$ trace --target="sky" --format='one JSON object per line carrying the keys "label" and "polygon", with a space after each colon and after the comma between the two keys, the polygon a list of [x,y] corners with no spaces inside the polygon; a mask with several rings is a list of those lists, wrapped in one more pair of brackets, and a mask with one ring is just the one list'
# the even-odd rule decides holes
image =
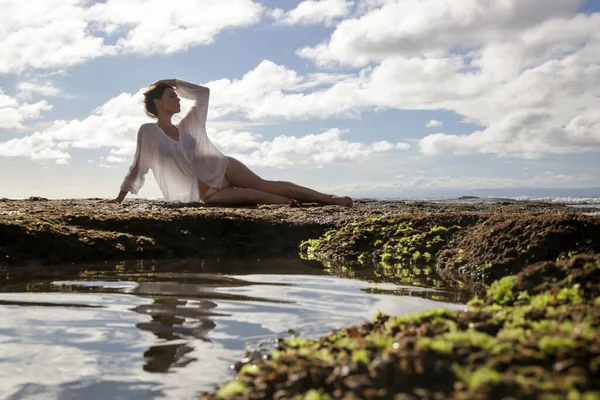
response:
{"label": "sky", "polygon": [[[141,94],[153,81],[176,77],[211,88],[207,133],[215,145],[226,155],[237,158],[263,178],[290,181],[330,193],[360,197],[398,197],[482,188],[600,188],[600,1],[596,0],[308,0],[304,1],[202,0],[104,0],[0,0],[4,16],[0,31],[0,198],[46,197],[51,198],[115,198],[133,157],[138,126],[151,120],[144,114]],[[161,193],[150,172],[140,193],[129,198],[161,198]],[[182,114],[191,106],[185,101]]]}

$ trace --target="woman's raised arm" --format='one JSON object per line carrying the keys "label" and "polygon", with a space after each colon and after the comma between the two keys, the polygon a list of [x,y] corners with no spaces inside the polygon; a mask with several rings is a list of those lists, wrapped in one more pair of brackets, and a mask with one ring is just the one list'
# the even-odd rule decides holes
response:
{"label": "woman's raised arm", "polygon": [[174,78],[176,91],[181,95],[181,97],[195,101],[195,105],[185,117],[182,122],[192,119],[196,120],[202,124],[205,124],[207,118],[210,92],[209,88],[191,83],[177,78]]}

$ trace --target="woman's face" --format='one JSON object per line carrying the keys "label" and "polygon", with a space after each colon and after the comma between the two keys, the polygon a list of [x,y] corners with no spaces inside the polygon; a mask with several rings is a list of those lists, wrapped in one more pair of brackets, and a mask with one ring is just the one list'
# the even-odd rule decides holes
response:
{"label": "woman's face", "polygon": [[158,102],[158,108],[163,111],[170,114],[175,114],[181,111],[180,102],[179,98],[173,89],[169,87],[164,92],[162,96]]}

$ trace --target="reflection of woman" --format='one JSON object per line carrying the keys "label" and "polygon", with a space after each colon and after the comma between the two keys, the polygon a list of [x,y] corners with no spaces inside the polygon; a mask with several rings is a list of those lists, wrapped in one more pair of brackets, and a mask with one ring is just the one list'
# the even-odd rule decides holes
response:
{"label": "reflection of woman", "polygon": [[[209,89],[178,79],[156,81],[144,95],[146,112],[151,116],[157,119],[157,123],[148,123],[141,126],[137,138],[137,148],[133,163],[121,187],[121,191],[116,199],[107,202],[121,203],[128,191],[136,194],[144,182],[144,175],[151,169],[166,200],[173,201],[238,204],[275,204],[288,203],[291,199],[347,206],[352,206],[352,200],[348,197],[341,197],[325,194],[288,182],[263,180],[236,159],[223,155],[211,142],[206,133],[205,125],[208,109]],[[173,115],[180,112],[180,101],[175,89],[182,97],[195,100],[195,105],[178,125],[173,125],[171,121]]]}
{"label": "reflection of woman", "polygon": [[[156,372],[165,373],[174,367],[184,367],[197,359],[187,355],[194,350],[190,343],[180,341],[191,337],[205,341],[211,341],[205,336],[217,325],[207,317],[219,314],[209,311],[217,307],[216,303],[206,300],[200,300],[198,306],[186,307],[187,301],[174,297],[169,298],[154,298],[154,304],[142,305],[131,310],[145,315],[150,314],[153,320],[149,322],[136,323],[136,327],[142,330],[153,332],[161,341],[158,345],[149,347],[144,353],[145,362],[143,369],[148,372]],[[135,289],[133,293],[143,293],[147,291],[158,293],[170,292],[161,288],[162,283],[155,283],[141,282],[139,286]],[[165,341],[179,341],[175,344],[161,343]],[[175,284],[167,287],[177,288]],[[186,324],[186,317],[191,317]]]}

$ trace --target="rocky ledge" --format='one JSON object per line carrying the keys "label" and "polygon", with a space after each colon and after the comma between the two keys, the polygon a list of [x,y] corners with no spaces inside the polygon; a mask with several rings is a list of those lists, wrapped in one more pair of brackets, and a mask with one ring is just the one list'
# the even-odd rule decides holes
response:
{"label": "rocky ledge", "polygon": [[299,208],[272,206],[233,208],[131,200],[122,205],[107,205],[92,201],[52,201],[36,198],[22,201],[0,199],[0,269],[17,269],[19,265],[73,263],[112,259],[186,257],[211,258],[236,257],[302,257],[321,260],[332,273],[351,276],[358,269],[372,269],[392,282],[407,283],[417,274],[431,287],[441,284],[473,293],[466,311],[433,310],[413,316],[375,315],[373,322],[337,331],[315,341],[293,336],[279,343],[278,348],[263,357],[251,357],[238,365],[237,377],[201,398],[279,399],[300,398],[312,399],[493,398],[596,398],[600,397],[600,337],[600,216],[584,215],[585,210],[547,204],[518,202],[461,204],[361,201],[353,208],[303,206]]}

